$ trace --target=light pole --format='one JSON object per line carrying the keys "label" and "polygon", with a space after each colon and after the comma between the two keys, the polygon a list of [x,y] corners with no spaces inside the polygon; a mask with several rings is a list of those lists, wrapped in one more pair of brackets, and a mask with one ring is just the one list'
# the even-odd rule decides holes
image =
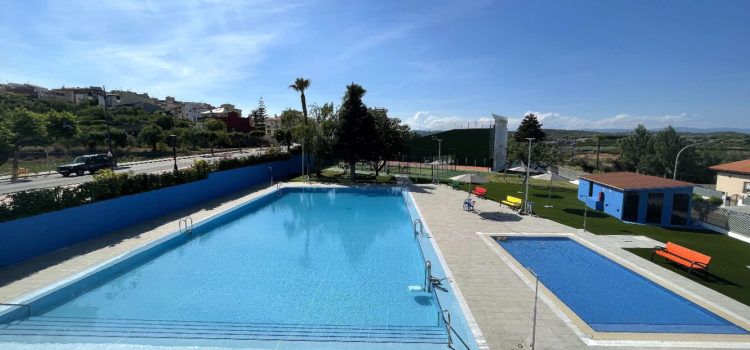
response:
{"label": "light pole", "polygon": [[528,161],[526,167],[526,183],[524,195],[525,195],[524,205],[523,209],[524,213],[528,213],[528,197],[529,187],[530,165],[531,149],[532,141],[536,140],[534,138],[525,138],[529,141],[528,152]]}
{"label": "light pole", "polygon": [[172,134],[169,136],[172,142],[173,152],[174,170],[175,176],[178,172],[178,167],[176,157],[176,144],[177,136],[174,134]]}
{"label": "light pole", "polygon": [[717,141],[715,140],[710,140],[708,141],[695,143],[684,147],[677,153],[674,166],[673,176],[673,180],[676,180],[677,170],[679,158],[682,152],[691,147],[693,147],[710,143]]}
{"label": "light pole", "polygon": [[432,139],[438,142],[439,147],[438,148],[438,161],[441,162],[442,162],[441,155],[441,144],[443,140],[444,139],[440,139],[433,136],[433,138]]}
{"label": "light pole", "polygon": [[107,134],[108,144],[108,156],[112,159],[111,166],[112,171],[116,165],[116,160],[113,151],[112,146],[112,142],[110,130],[110,121],[109,116],[107,112],[107,101],[106,88],[102,85],[103,97],[103,112],[105,117]]}

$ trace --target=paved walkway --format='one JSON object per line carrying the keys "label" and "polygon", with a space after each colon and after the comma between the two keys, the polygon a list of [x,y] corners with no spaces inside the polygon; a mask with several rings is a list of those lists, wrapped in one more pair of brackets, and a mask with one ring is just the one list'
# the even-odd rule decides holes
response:
{"label": "paved walkway", "polygon": [[[610,236],[590,234],[546,219],[519,215],[493,201],[479,199],[476,204],[479,214],[462,211],[461,204],[467,192],[454,190],[444,185],[411,185],[413,195],[439,248],[479,327],[491,349],[515,349],[530,348],[533,307],[533,291],[530,285],[519,277],[490,244],[489,236],[477,233],[528,234],[536,233],[567,234],[575,235],[635,265],[654,272],[652,278],[662,278],[672,285],[682,288],[740,315],[750,316],[749,307],[638,257],[622,249],[633,247],[652,247],[660,243],[641,236]],[[540,301],[537,328],[537,349],[596,349],[613,347],[587,346],[562,319],[552,309]],[[644,348],[650,343],[641,343],[637,348]],[[710,348],[710,344],[703,343],[703,348]]]}

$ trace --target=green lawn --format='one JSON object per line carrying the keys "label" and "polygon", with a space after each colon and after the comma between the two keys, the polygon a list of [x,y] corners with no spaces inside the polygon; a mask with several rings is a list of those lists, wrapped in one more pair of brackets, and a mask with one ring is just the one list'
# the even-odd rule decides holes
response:
{"label": "green lawn", "polygon": [[[750,244],[708,230],[671,229],[653,226],[624,223],[604,213],[589,209],[586,230],[596,234],[630,234],[646,236],[662,242],[670,241],[701,252],[713,257],[709,270],[713,274],[706,278],[699,275],[687,275],[686,270],[671,265],[658,257],[653,258],[655,263],[746,304],[750,305],[750,267]],[[582,228],[584,207],[582,202],[578,201],[576,189],[572,186],[553,188],[551,203],[554,207],[544,208],[548,197],[547,187],[538,182],[532,181],[529,200],[535,202],[534,210],[537,215],[576,228]],[[487,196],[490,200],[499,201],[509,194],[523,199],[522,186],[515,177],[511,182],[504,183],[500,175],[493,178],[493,182],[481,185],[488,189]],[[651,249],[630,249],[633,253],[648,260]],[[469,185],[463,185],[463,190],[467,189]]]}

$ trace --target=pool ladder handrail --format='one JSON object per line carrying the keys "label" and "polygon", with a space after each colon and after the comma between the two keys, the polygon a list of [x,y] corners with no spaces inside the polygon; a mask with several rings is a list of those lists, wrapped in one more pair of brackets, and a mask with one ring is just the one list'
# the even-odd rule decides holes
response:
{"label": "pool ladder handrail", "polygon": [[420,237],[430,238],[429,234],[427,234],[424,230],[424,226],[420,218],[414,220],[413,225],[414,233],[415,237],[422,236]]}
{"label": "pool ladder handrail", "polygon": [[445,326],[447,334],[447,342],[448,348],[454,349],[453,348],[453,344],[451,332],[452,332],[451,320],[451,316],[449,310],[445,309],[439,311],[439,313],[445,323]]}
{"label": "pool ladder handrail", "polygon": [[179,233],[182,234],[182,233],[191,234],[193,230],[193,220],[191,216],[187,216],[179,220],[178,225],[179,229]]}

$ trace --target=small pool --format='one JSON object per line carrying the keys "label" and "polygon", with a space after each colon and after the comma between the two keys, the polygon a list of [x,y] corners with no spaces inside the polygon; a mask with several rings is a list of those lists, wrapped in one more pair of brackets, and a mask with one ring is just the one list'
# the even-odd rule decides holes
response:
{"label": "small pool", "polygon": [[524,266],[535,272],[543,284],[595,331],[602,332],[670,333],[737,334],[748,334],[748,332],[711,312],[624,267],[569,238],[535,237],[504,237],[495,239],[502,247]]}
{"label": "small pool", "polygon": [[208,346],[297,349],[313,344],[312,348],[357,348],[378,349],[380,344],[389,348],[422,349],[443,349],[449,336],[439,310],[453,308],[454,329],[466,325],[450,290],[438,298],[438,292],[414,291],[410,286],[425,285],[425,259],[432,257],[435,275],[440,276],[442,269],[427,241],[415,236],[413,226],[414,206],[400,188],[352,189],[286,188],[262,197],[197,227],[191,235],[175,234],[169,239],[30,303],[30,309],[20,308],[4,316],[0,312],[0,342],[31,343],[110,343],[177,346]]}

